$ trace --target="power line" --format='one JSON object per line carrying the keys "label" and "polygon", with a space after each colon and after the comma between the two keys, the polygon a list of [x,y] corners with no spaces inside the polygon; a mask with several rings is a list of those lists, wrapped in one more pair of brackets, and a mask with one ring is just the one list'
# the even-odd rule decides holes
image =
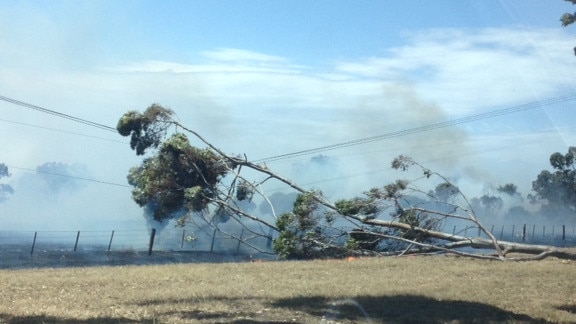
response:
{"label": "power line", "polygon": [[[318,153],[372,142],[414,134],[463,124],[489,118],[496,117],[533,109],[548,105],[571,101],[576,99],[576,94],[571,94],[547,99],[484,113],[447,121],[435,123],[394,132],[354,140],[290,153],[283,154],[252,161],[255,163],[276,161],[290,158]],[[115,128],[69,115],[52,110],[27,103],[0,95],[0,100],[25,107],[84,124],[106,130],[116,132]],[[77,179],[96,182],[127,187],[130,186],[96,180],[69,176]],[[41,171],[23,168],[14,167],[12,168],[37,172]],[[67,175],[53,174],[59,176],[65,176]],[[28,125],[23,123],[18,123],[21,124]],[[5,120],[0,120],[10,122]]]}
{"label": "power line", "polygon": [[62,177],[70,178],[78,180],[93,182],[103,184],[116,186],[123,187],[131,188],[131,186],[112,182],[99,180],[95,179],[81,177],[62,174],[53,172],[36,170],[34,169],[19,167],[8,165],[6,166],[9,168],[26,171],[40,173],[45,174]]}
{"label": "power line", "polygon": [[332,150],[378,141],[429,131],[459,125],[484,119],[496,117],[533,109],[543,106],[575,100],[576,94],[572,94],[543,100],[483,113],[461,118],[442,122],[435,123],[394,132],[387,133],[375,136],[358,139],[346,142],[340,143],[279,155],[252,161],[253,163],[270,162],[275,161]]}
{"label": "power line", "polygon": [[[86,125],[113,132],[117,132],[115,128],[105,125],[80,118],[38,106],[0,95],[0,100],[31,109],[80,123]],[[53,172],[43,171],[8,165],[9,168],[51,175],[75,179],[77,180],[93,182],[103,184],[130,188],[130,186],[122,184],[94,179],[63,174]],[[105,140],[114,141],[114,140],[65,131],[41,126],[0,119],[0,121],[41,128],[77,135],[96,138]]]}
{"label": "power line", "polygon": [[9,123],[25,126],[37,128],[54,131],[73,135],[91,138],[103,140],[113,142],[119,143],[126,144],[126,142],[107,138],[89,135],[73,132],[54,128],[46,127],[38,125],[20,122],[3,119],[0,118],[0,121],[4,122]]}
{"label": "power line", "polygon": [[117,132],[115,128],[105,125],[77,117],[62,113],[52,110],[21,101],[0,95],[0,100],[20,106],[28,108],[45,113],[55,116],[70,120],[83,124],[94,127],[113,132]]}

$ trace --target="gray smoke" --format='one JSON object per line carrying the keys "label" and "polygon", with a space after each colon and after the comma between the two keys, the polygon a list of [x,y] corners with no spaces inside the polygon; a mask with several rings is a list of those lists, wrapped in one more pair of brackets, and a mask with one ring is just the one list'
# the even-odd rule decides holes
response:
{"label": "gray smoke", "polygon": [[82,230],[114,230],[142,228],[142,222],[136,216],[141,212],[130,196],[130,192],[128,188],[90,181],[92,172],[83,164],[72,164],[63,162],[51,161],[43,163],[36,168],[37,172],[21,170],[11,176],[8,184],[11,189],[10,199],[0,204],[0,215],[2,215],[2,226],[4,230],[26,231],[49,230],[53,231]]}
{"label": "gray smoke", "polygon": [[46,189],[46,193],[55,195],[66,191],[70,192],[82,188],[86,183],[81,180],[90,178],[90,174],[86,166],[79,164],[68,164],[60,162],[46,162],[36,168],[37,175],[41,181],[41,186]]}

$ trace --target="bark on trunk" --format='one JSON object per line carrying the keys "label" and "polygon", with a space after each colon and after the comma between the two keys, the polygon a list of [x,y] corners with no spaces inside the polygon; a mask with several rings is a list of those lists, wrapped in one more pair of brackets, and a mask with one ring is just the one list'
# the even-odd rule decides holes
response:
{"label": "bark on trunk", "polygon": [[[450,242],[446,244],[427,244],[426,252],[454,250],[455,249],[467,247],[477,249],[495,249],[494,242],[488,239],[479,237],[475,238],[471,238],[417,227],[413,227],[407,224],[399,222],[371,219],[369,220],[363,220],[364,223],[376,226],[394,228],[408,231],[408,230],[427,235],[427,236]],[[532,257],[505,258],[509,260],[539,260],[550,256],[570,260],[576,260],[576,249],[572,248],[562,248],[553,246],[525,244],[498,240],[497,242],[499,247],[503,252],[504,257],[510,253],[516,253],[532,255]],[[472,256],[467,253],[466,256]]]}

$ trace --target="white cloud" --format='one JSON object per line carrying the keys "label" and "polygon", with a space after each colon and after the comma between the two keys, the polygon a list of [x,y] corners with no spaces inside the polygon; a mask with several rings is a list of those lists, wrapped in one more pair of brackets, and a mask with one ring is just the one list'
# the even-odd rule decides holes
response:
{"label": "white cloud", "polygon": [[352,62],[342,62],[336,66],[336,70],[377,81],[387,81],[398,80],[411,83],[423,97],[437,102],[449,113],[455,115],[466,115],[479,110],[531,101],[556,95],[562,92],[574,90],[576,84],[572,76],[576,70],[576,61],[572,55],[573,39],[561,31],[548,29],[533,30],[519,29],[483,29],[479,30],[428,30],[412,34],[408,39],[408,45],[392,49],[383,55]]}
{"label": "white cloud", "polygon": [[267,63],[272,64],[284,64],[289,61],[285,58],[246,50],[230,48],[221,48],[221,49],[210,51],[205,51],[201,53],[206,58],[218,61],[233,62],[255,62],[259,64]]}
{"label": "white cloud", "polygon": [[290,64],[288,59],[284,58],[246,50],[227,48],[217,50],[200,52],[201,57],[209,61],[198,64],[189,64],[155,60],[151,60],[140,62],[133,62],[117,67],[106,69],[109,71],[116,72],[139,73],[234,73],[290,74],[301,73],[307,68],[300,66]]}
{"label": "white cloud", "polygon": [[104,69],[111,72],[134,73],[227,73],[268,73],[289,74],[298,73],[297,70],[287,68],[261,65],[257,66],[244,64],[232,64],[228,65],[224,64],[204,64],[200,65],[194,64],[187,64],[162,61],[146,61],[142,62],[133,62],[119,67],[108,69]]}

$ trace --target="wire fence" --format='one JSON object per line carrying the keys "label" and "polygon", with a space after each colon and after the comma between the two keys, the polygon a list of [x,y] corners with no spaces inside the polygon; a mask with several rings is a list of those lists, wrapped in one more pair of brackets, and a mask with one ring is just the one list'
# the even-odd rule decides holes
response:
{"label": "wire fence", "polygon": [[[514,242],[537,244],[548,244],[558,246],[576,246],[576,225],[570,225],[560,224],[556,225],[532,224],[517,224],[497,225],[493,224],[484,227],[488,230],[498,239]],[[460,228],[454,226],[451,233],[467,237],[476,236],[485,237],[486,235],[477,227],[468,227]]]}
{"label": "wire fence", "polygon": [[241,230],[236,233],[225,233],[215,230],[200,236],[194,231],[183,229],[166,229],[159,231],[154,229],[150,230],[73,231],[0,231],[0,251],[10,249],[29,250],[30,254],[47,249],[56,249],[76,252],[83,251],[93,251],[97,250],[109,252],[130,250],[139,251],[181,251],[214,252],[230,252],[239,253],[256,252],[261,249],[271,251],[271,240],[259,235],[248,236],[248,231]]}
{"label": "wire fence", "polygon": [[[242,229],[232,233],[226,233],[213,229],[198,231],[187,229],[172,228],[159,230],[63,231],[0,231],[0,268],[45,267],[100,265],[146,264],[197,262],[233,262],[264,258],[275,258],[271,239]],[[576,225],[538,225],[534,224],[496,225],[485,226],[497,239],[530,244],[544,244],[562,247],[576,247]],[[471,237],[485,236],[478,228],[453,226],[450,230],[456,235]]]}
{"label": "wire fence", "polygon": [[216,230],[193,231],[189,229],[167,229],[159,230],[146,230],[77,231],[0,231],[0,268],[12,268],[50,266],[54,267],[63,266],[143,264],[196,262],[217,262],[244,261],[256,258],[270,258],[273,253],[271,240],[243,229],[232,233],[226,233]]}

